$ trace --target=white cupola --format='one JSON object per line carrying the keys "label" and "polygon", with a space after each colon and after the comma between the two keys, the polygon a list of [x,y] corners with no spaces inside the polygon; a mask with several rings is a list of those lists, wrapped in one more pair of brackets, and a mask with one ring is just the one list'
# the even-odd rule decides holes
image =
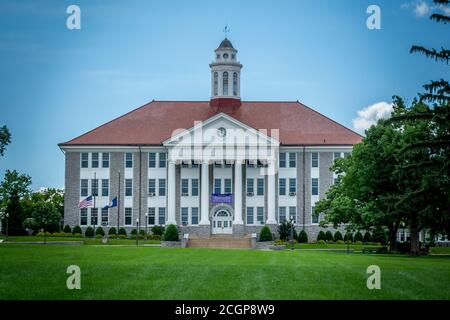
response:
{"label": "white cupola", "polygon": [[237,60],[237,50],[234,48],[229,40],[226,37],[220,44],[218,48],[215,51],[215,60],[210,64],[211,72],[211,100],[219,98],[228,98],[240,100],[240,74],[242,66]]}

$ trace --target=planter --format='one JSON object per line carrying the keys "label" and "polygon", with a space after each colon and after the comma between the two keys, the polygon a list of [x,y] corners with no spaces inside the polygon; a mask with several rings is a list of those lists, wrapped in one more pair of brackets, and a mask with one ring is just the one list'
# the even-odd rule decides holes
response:
{"label": "planter", "polygon": [[286,245],[274,244],[276,245],[272,245],[270,248],[270,249],[275,250],[282,250],[286,249]]}
{"label": "planter", "polygon": [[274,242],[272,241],[265,241],[261,242],[256,242],[256,247],[254,248],[259,249],[271,249],[271,248],[274,244]]}

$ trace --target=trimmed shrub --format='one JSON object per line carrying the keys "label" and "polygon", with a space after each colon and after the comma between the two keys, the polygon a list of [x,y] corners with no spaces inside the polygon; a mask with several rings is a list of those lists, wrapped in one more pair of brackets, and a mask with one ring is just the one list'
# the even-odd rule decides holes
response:
{"label": "trimmed shrub", "polygon": [[[39,232],[35,235],[39,237],[44,237],[45,235],[45,233],[41,231],[42,232]],[[52,235],[48,232],[46,232],[47,237],[48,237]]]}
{"label": "trimmed shrub", "polygon": [[334,242],[343,241],[343,239],[342,235],[340,231],[336,231],[334,235],[334,241],[336,241]]}
{"label": "trimmed shrub", "polygon": [[364,242],[357,240],[359,241],[355,241],[355,244],[358,245],[362,245],[363,243]]}
{"label": "trimmed shrub", "polygon": [[361,242],[363,241],[363,237],[360,231],[359,231],[355,233],[354,237],[354,241],[355,243],[357,242]]}
{"label": "trimmed shrub", "polygon": [[143,229],[139,230],[139,235],[143,237],[145,237],[146,233],[145,235],[145,230],[141,230]]}
{"label": "trimmed shrub", "polygon": [[318,239],[317,244],[326,244],[325,240],[319,240]]}
{"label": "trimmed shrub", "polygon": [[150,240],[161,240],[162,237],[160,235],[156,235],[153,234],[149,235],[146,237]]}
{"label": "trimmed shrub", "polygon": [[278,232],[280,239],[287,240],[291,239],[291,233],[292,235],[295,240],[297,236],[294,225],[289,221],[284,221],[284,222],[278,225]]}
{"label": "trimmed shrub", "polygon": [[298,242],[301,243],[308,243],[308,238],[307,233],[303,230],[302,229],[299,233],[298,238]]}
{"label": "trimmed shrub", "polygon": [[85,233],[85,237],[86,237],[90,238],[94,236],[94,229],[90,226],[86,228]]}
{"label": "trimmed shrub", "polygon": [[153,235],[158,235],[162,236],[164,234],[165,228],[162,226],[156,225],[151,228],[151,231]]}
{"label": "trimmed shrub", "polygon": [[325,243],[326,237],[325,232],[322,230],[321,229],[319,233],[318,234],[317,239],[318,243],[320,241],[324,241]]}
{"label": "trimmed shrub", "polygon": [[346,242],[348,241],[353,242],[353,234],[351,232],[347,232],[344,236],[344,241]]}
{"label": "trimmed shrub", "polygon": [[387,242],[387,236],[385,230],[381,227],[377,227],[379,228],[375,228],[372,235],[372,241],[375,242],[379,242],[383,245],[385,245]]}
{"label": "trimmed shrub", "polygon": [[84,236],[80,233],[76,233],[72,235],[74,236],[73,237],[77,238],[81,238]]}
{"label": "trimmed shrub", "polygon": [[344,244],[346,243],[342,240],[338,240],[337,239],[336,244]]}
{"label": "trimmed shrub", "polygon": [[101,239],[104,237],[100,234],[96,234],[95,237],[97,239]]}
{"label": "trimmed shrub", "polygon": [[178,229],[177,228],[175,225],[172,224],[168,226],[164,233],[164,240],[167,241],[179,241]]}
{"label": "trimmed shrub", "polygon": [[116,235],[117,233],[117,231],[115,227],[111,227],[108,232],[108,235]]}
{"label": "trimmed shrub", "polygon": [[72,233],[71,227],[69,225],[65,225],[63,229],[64,232],[67,233]]}
{"label": "trimmed shrub", "polygon": [[56,232],[52,234],[51,233],[51,237],[64,237],[66,236],[65,232]]}
{"label": "trimmed shrub", "polygon": [[118,237],[120,239],[127,239],[127,235],[121,234],[119,234]]}
{"label": "trimmed shrub", "polygon": [[68,237],[73,237],[73,234],[71,233],[65,233],[65,236]]}
{"label": "trimmed shrub", "polygon": [[137,229],[132,229],[130,233],[130,234],[132,237],[137,235]]}
{"label": "trimmed shrub", "polygon": [[120,229],[119,227],[118,234],[119,236],[122,235],[126,237],[127,236],[127,232],[126,232],[125,228],[121,227]]}
{"label": "trimmed shrub", "polygon": [[370,232],[366,231],[363,237],[363,242],[371,242],[372,240],[372,238]]}
{"label": "trimmed shrub", "polygon": [[99,235],[103,236],[101,237],[105,236],[105,233],[102,227],[98,227],[96,230],[96,236]]}
{"label": "trimmed shrub", "polygon": [[282,239],[277,239],[279,240],[275,240],[274,243],[276,245],[286,245],[287,242],[286,241]]}
{"label": "trimmed shrub", "polygon": [[325,234],[326,238],[325,240],[328,242],[329,241],[333,241],[333,233],[332,235],[331,231],[327,230]]}
{"label": "trimmed shrub", "polygon": [[266,224],[261,230],[260,232],[259,241],[273,241],[273,237],[272,233],[270,229]]}
{"label": "trimmed shrub", "polygon": [[82,234],[82,230],[80,226],[78,225],[74,227],[72,231],[73,234]]}

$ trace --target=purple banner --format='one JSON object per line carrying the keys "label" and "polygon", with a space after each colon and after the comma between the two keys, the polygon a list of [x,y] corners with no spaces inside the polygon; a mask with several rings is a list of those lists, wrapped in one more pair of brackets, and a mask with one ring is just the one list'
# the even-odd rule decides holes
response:
{"label": "purple banner", "polygon": [[233,203],[233,197],[231,193],[225,194],[219,194],[213,193],[211,196],[211,203],[226,203],[230,204]]}

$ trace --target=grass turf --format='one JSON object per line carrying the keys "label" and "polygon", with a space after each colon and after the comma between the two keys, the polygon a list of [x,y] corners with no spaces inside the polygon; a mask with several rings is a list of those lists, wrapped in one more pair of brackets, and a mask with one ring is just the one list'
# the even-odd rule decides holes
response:
{"label": "grass turf", "polygon": [[[274,251],[164,248],[103,246],[42,246],[18,245],[0,245],[0,299],[450,299],[450,257],[415,257],[392,255],[347,254],[343,253],[300,251]],[[66,285],[66,268],[73,264],[81,266],[81,290],[67,290]],[[381,290],[367,290],[367,266],[376,264],[381,268]]]}
{"label": "grass turf", "polygon": [[[73,241],[77,241],[77,242],[81,241],[85,244],[90,245],[103,245],[102,239],[88,238],[66,237],[47,237],[47,242]],[[8,238],[8,242],[16,243],[25,242],[44,242],[44,237],[38,236],[40,237],[34,236],[11,236]],[[136,245],[136,239],[108,239],[106,245]],[[159,244],[162,242],[159,240],[139,240],[139,245],[146,244]],[[6,237],[2,236],[0,239],[6,240]]]}

